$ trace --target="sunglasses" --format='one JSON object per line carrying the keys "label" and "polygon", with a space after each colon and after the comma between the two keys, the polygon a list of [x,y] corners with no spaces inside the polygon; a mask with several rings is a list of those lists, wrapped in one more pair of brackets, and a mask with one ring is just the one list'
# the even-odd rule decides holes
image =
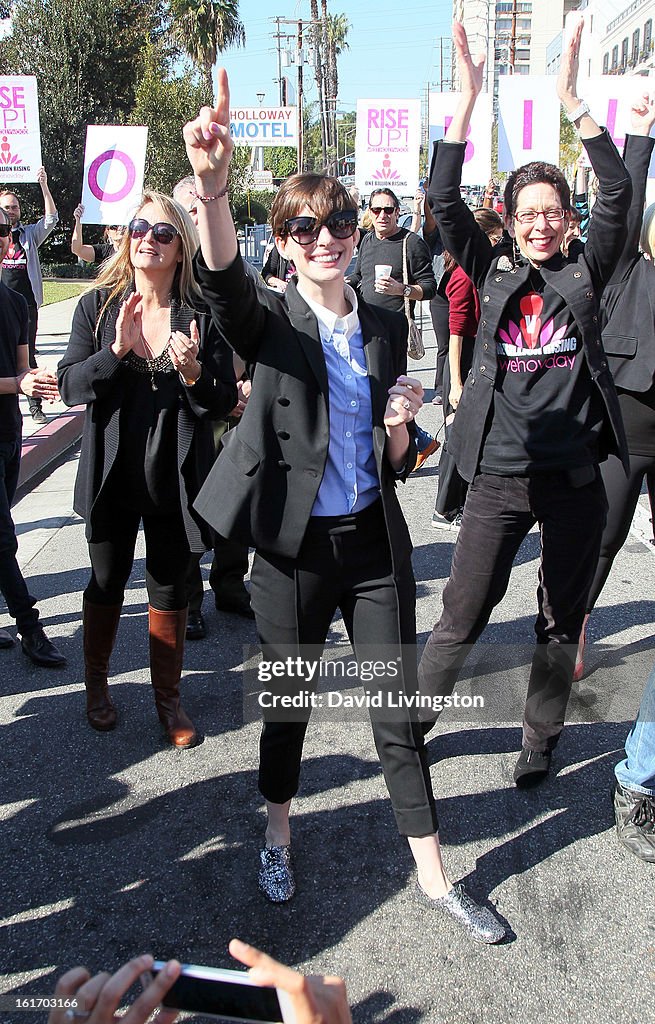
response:
{"label": "sunglasses", "polygon": [[388,216],[392,216],[396,211],[396,206],[370,206],[369,208],[371,213],[375,216],[378,216],[383,213],[387,214]]}
{"label": "sunglasses", "polygon": [[131,238],[144,238],[151,229],[153,236],[158,243],[166,245],[170,244],[175,238],[179,236],[179,232],[175,226],[166,222],[161,222],[151,225],[146,219],[140,218],[135,218],[129,223],[128,230]]}
{"label": "sunglasses", "polygon": [[9,237],[12,231],[11,225],[4,223],[0,223],[0,238]]}
{"label": "sunglasses", "polygon": [[284,223],[284,234],[289,236],[301,246],[306,246],[316,241],[320,233],[321,227],[326,226],[333,238],[342,239],[352,237],[357,229],[357,211],[335,211],[322,222],[318,222],[317,218],[309,216],[300,216],[288,219]]}

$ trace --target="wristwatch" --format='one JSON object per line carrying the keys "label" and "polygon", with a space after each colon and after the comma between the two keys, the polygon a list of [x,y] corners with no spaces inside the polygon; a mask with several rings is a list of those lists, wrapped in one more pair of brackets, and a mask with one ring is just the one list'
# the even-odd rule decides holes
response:
{"label": "wristwatch", "polygon": [[403,291],[403,296],[407,298],[410,297],[411,293],[411,285],[408,284],[404,286]]}
{"label": "wristwatch", "polygon": [[583,99],[578,106],[570,113],[565,111],[565,115],[568,121],[573,124],[585,114],[589,113],[590,109],[586,102]]}

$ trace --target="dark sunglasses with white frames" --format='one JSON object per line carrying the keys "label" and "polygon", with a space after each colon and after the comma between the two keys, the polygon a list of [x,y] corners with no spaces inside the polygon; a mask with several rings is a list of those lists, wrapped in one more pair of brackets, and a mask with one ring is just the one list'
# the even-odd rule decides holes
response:
{"label": "dark sunglasses with white frames", "polygon": [[128,224],[128,231],[131,238],[144,238],[151,229],[155,241],[164,245],[170,244],[175,238],[179,236],[179,231],[175,226],[167,222],[159,222],[153,225],[144,218],[135,218]]}
{"label": "dark sunglasses with white frames", "polygon": [[301,246],[308,246],[317,240],[322,227],[326,226],[331,235],[335,238],[342,240],[354,236],[358,223],[357,211],[352,210],[332,212],[323,222],[312,216],[299,216],[285,220],[283,228],[283,236],[289,236]]}

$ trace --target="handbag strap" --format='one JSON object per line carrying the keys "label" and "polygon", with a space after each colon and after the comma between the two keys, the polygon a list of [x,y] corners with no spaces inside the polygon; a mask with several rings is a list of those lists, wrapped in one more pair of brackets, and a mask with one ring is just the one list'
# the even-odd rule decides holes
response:
{"label": "handbag strap", "polygon": [[[403,284],[404,286],[408,284],[407,249],[407,240],[408,236],[406,233],[403,239],[402,257],[403,269]],[[404,305],[405,315],[408,321],[411,323],[413,319],[411,315],[410,302],[408,297],[404,296]]]}

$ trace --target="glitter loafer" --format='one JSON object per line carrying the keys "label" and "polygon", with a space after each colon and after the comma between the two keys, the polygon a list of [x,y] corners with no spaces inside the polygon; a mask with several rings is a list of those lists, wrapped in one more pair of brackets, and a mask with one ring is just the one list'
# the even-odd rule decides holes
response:
{"label": "glitter loafer", "polygon": [[435,909],[443,910],[466,928],[473,938],[483,943],[492,944],[502,941],[506,936],[506,932],[503,926],[488,909],[477,904],[465,891],[461,884],[457,884],[444,896],[434,899],[428,896],[417,881],[417,894],[421,903]]}
{"label": "glitter loafer", "polygon": [[261,864],[258,881],[260,891],[271,901],[277,903],[285,902],[291,899],[295,892],[295,881],[291,864],[291,855],[290,846],[269,846],[260,852],[260,858]]}

